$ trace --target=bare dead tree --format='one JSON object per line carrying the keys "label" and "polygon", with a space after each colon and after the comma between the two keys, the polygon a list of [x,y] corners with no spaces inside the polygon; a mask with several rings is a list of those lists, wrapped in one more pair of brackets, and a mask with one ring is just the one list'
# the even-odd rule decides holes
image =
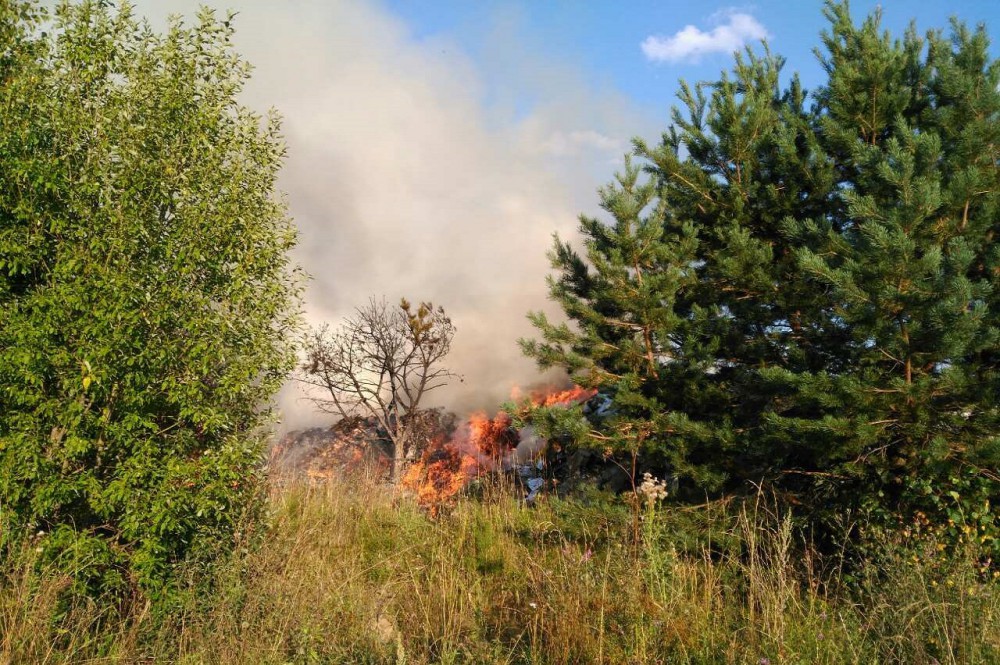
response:
{"label": "bare dead tree", "polygon": [[372,416],[387,433],[393,447],[392,482],[399,482],[407,453],[418,443],[413,440],[414,431],[419,428],[418,410],[427,393],[445,385],[455,375],[440,364],[450,350],[455,328],[443,309],[426,302],[414,307],[404,299],[396,306],[389,306],[386,301],[372,298],[367,305],[360,307],[335,330],[325,326],[311,333],[305,344],[306,359],[298,380],[321,390],[322,396],[313,399],[320,409],[345,417]]}

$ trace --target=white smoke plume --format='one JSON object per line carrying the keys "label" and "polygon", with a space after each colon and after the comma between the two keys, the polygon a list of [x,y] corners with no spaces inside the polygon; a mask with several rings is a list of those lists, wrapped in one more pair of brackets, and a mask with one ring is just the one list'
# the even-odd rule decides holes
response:
{"label": "white smoke plume", "polygon": [[[336,322],[371,296],[434,302],[444,307],[458,327],[449,367],[466,378],[430,398],[457,410],[493,407],[508,396],[512,385],[543,381],[533,363],[521,355],[515,340],[533,333],[524,315],[530,310],[547,309],[545,278],[552,233],[573,238],[580,211],[596,211],[595,188],[610,178],[632,135],[646,134],[656,125],[615,91],[588,85],[582,72],[546,57],[519,36],[517,16],[497,14],[479,60],[473,60],[446,38],[416,38],[407,26],[376,3],[357,0],[262,2],[220,0],[209,5],[236,10],[236,47],[256,67],[245,100],[260,111],[273,105],[282,115],[289,153],[280,184],[301,234],[297,258],[311,277],[305,292],[309,322]],[[321,420],[296,389],[286,388],[280,403],[286,428],[310,425]],[[136,9],[160,28],[168,11],[193,18],[197,3],[181,0],[165,3],[146,0]],[[533,100],[526,109],[518,100]]]}

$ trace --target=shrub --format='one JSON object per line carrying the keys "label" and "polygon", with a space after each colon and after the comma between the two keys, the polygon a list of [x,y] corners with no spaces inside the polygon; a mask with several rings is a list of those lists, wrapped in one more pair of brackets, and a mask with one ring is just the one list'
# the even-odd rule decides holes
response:
{"label": "shrub", "polygon": [[164,35],[133,19],[128,4],[116,11],[106,2],[61,3],[50,18],[29,2],[3,3],[0,16],[0,248],[0,507],[18,529],[39,533],[45,559],[73,572],[78,587],[90,591],[161,590],[177,561],[207,558],[231,541],[238,522],[254,505],[269,401],[294,360],[287,339],[295,320],[297,285],[287,254],[295,235],[273,187],[284,151],[275,117],[261,118],[235,101],[250,68],[231,49],[232,26],[205,9],[191,27],[174,18]]}

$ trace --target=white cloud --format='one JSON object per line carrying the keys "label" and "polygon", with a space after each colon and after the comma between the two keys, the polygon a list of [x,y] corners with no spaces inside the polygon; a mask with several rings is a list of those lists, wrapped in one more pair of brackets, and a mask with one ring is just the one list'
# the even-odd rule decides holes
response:
{"label": "white cloud", "polygon": [[656,62],[696,61],[703,55],[713,53],[731,53],[739,49],[748,42],[764,39],[770,36],[767,30],[758,20],[748,13],[732,10],[713,14],[713,20],[725,19],[725,21],[706,32],[693,25],[688,25],[670,37],[652,35],[646,38],[641,45],[642,51],[649,60]]}

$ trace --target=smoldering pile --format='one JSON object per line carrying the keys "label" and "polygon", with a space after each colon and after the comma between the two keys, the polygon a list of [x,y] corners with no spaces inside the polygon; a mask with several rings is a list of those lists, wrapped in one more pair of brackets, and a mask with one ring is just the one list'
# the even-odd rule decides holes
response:
{"label": "smoldering pile", "polygon": [[278,481],[307,478],[313,481],[348,476],[357,477],[364,476],[378,478],[388,477],[391,461],[391,454],[384,431],[379,428],[375,419],[358,417],[344,419],[329,427],[316,427],[287,433],[272,447],[269,457],[269,474],[272,479]]}

